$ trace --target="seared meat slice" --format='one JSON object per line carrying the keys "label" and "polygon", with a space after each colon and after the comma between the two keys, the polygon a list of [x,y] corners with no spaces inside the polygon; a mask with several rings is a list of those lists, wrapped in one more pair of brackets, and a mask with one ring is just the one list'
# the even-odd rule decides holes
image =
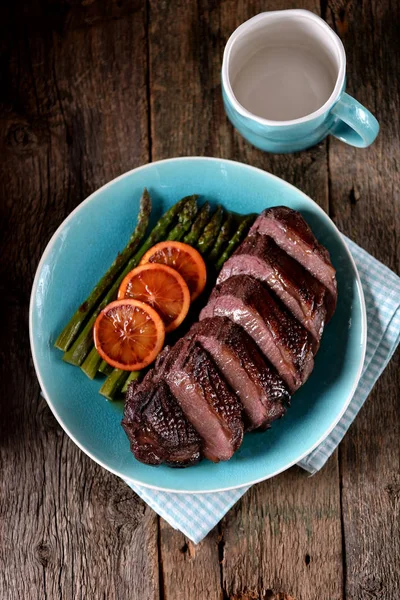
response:
{"label": "seared meat slice", "polygon": [[200,320],[174,346],[165,348],[141,383],[129,385],[122,424],[131,444],[132,451],[137,459],[147,464],[166,464],[179,467],[192,465],[204,457],[216,462],[230,459],[241,444],[244,429],[268,428],[271,422],[284,415],[290,403],[290,395],[306,381],[314,366],[313,352],[317,351],[325,323],[334,313],[337,296],[335,273],[327,250],[321,246],[300,214],[286,207],[277,207],[266,210],[256,219],[248,237],[225,264],[207,304],[200,314]]}
{"label": "seared meat slice", "polygon": [[334,266],[333,268],[328,250],[318,242],[308,225],[299,212],[283,206],[268,208],[260,214],[250,230],[250,234],[258,233],[272,237],[278,246],[297,261],[327,288],[329,293],[327,307],[328,311],[327,320],[333,315],[336,306],[337,296],[337,286]]}
{"label": "seared meat slice", "polygon": [[210,356],[197,342],[182,338],[173,348],[161,365],[162,374],[186,416],[203,440],[202,451],[205,457],[215,462],[229,459],[241,444],[243,436],[242,406],[237,396],[230,389],[222,377]]}
{"label": "seared meat slice", "polygon": [[297,262],[287,254],[269,236],[255,233],[246,238],[232,256],[224,265],[217,279],[218,284],[235,275],[246,274],[262,281],[276,294],[289,310],[311,334],[313,339],[314,353],[317,351],[322,334],[326,317],[326,288]]}
{"label": "seared meat slice", "polygon": [[126,396],[122,425],[130,441],[132,454],[140,461],[147,464],[156,465],[165,463],[170,466],[181,467],[193,465],[201,459],[201,439],[191,424],[187,420],[178,403],[170,391],[166,383],[162,381],[153,381],[151,375],[145,378],[142,383],[138,385],[134,382],[129,386]]}
{"label": "seared meat slice", "polygon": [[312,370],[314,364],[311,344],[308,333],[300,323],[273,299],[261,282],[247,275],[240,275],[232,277],[214,288],[207,305],[200,314],[200,319],[215,316],[225,316],[242,326],[245,331],[252,337],[264,354],[270,361],[292,392],[299,388],[307,379]]}
{"label": "seared meat slice", "polygon": [[260,427],[266,428],[273,421],[283,416],[291,400],[286,386],[273,368],[266,362],[252,338],[239,326],[225,317],[212,317],[195,324],[191,329],[188,335],[197,340],[209,353],[230,386],[238,395],[244,408],[247,431]]}

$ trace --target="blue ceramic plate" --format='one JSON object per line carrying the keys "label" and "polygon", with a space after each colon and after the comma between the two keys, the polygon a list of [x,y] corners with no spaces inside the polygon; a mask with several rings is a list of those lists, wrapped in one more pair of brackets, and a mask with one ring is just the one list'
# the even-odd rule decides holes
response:
{"label": "blue ceramic plate", "polygon": [[[192,157],[172,159],[147,165],[125,174],[101,188],[75,209],[54,234],[41,259],[33,285],[30,309],[30,331],[33,359],[42,390],[54,414],[63,428],[79,447],[98,463],[127,480],[158,489],[179,492],[208,492],[244,486],[269,478],[296,463],[320,443],[334,427],[350,402],[360,376],[364,358],[366,339],[365,307],[362,290],[354,262],[338,230],[321,208],[299,190],[278,178],[258,169],[242,164],[221,159]],[[313,372],[308,381],[294,396],[291,407],[284,419],[274,423],[269,432],[247,434],[240,449],[229,462],[216,464],[205,461],[196,466],[185,469],[146,466],[136,461],[130,452],[128,440],[120,424],[122,416],[122,402],[110,403],[98,394],[101,380],[90,381],[79,369],[62,362],[62,353],[52,347],[57,335],[126,242],[135,223],[140,196],[145,186],[150,190],[154,208],[154,220],[181,197],[194,193],[239,213],[258,212],[272,205],[286,205],[301,212],[318,238],[330,251],[333,264],[337,270],[338,290],[338,305],[335,315],[326,328]]]}

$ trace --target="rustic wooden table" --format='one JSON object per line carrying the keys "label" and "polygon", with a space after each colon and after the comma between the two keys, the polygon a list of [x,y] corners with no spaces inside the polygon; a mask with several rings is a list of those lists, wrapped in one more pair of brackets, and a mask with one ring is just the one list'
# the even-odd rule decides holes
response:
{"label": "rustic wooden table", "polygon": [[[206,539],[196,547],[159,518],[124,483],[87,458],[62,431],[39,393],[28,342],[28,301],[36,266],[49,238],[65,217],[91,192],[119,174],[150,161],[181,155],[205,155],[231,158],[263,168],[291,182],[315,199],[346,234],[394,270],[400,272],[400,125],[400,2],[395,0],[298,0],[222,0],[112,0],[13,1],[1,7],[1,94],[1,295],[2,299],[1,388],[1,466],[0,599],[155,599],[392,600],[400,599],[400,500],[399,353],[390,363],[340,448],[313,479],[296,467],[250,490]],[[367,150],[356,150],[332,138],[309,151],[289,156],[267,155],[249,146],[235,133],[225,117],[221,101],[220,74],[222,51],[229,34],[242,22],[260,11],[301,6],[322,15],[342,38],[348,53],[348,90],[375,113],[382,126],[377,142]]]}

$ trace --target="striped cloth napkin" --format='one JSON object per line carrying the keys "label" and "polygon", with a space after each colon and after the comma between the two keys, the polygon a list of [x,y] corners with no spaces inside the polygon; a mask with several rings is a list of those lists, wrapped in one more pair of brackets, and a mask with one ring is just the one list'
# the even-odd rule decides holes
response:
{"label": "striped cloth napkin", "polygon": [[[350,240],[344,238],[353,256],[359,272],[366,302],[368,335],[365,362],[359,384],[347,410],[335,428],[325,440],[305,458],[297,464],[312,474],[320,470],[339,444],[364,403],[377,380],[387,365],[400,341],[400,278],[386,267]],[[127,482],[130,487],[150,506],[173,527],[178,530],[195,543],[200,542],[246,492],[250,487],[244,487],[224,492],[201,494],[181,494],[158,491]]]}

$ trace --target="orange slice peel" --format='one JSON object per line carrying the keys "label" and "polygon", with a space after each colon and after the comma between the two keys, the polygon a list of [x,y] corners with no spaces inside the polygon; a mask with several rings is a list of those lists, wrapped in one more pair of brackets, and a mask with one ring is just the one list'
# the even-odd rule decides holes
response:
{"label": "orange slice peel", "polygon": [[166,332],[172,331],[178,327],[187,315],[190,305],[190,294],[188,286],[181,275],[174,269],[166,265],[154,263],[148,263],[137,267],[130,272],[124,279],[121,284],[118,294],[118,300],[127,298],[137,300],[150,305],[160,316],[164,323]]}
{"label": "orange slice peel", "polygon": [[149,305],[133,299],[125,299],[112,302],[100,312],[94,326],[94,340],[96,348],[102,358],[109,364],[115,368],[130,371],[143,369],[154,361],[164,345],[165,331],[164,323],[156,311]]}
{"label": "orange slice peel", "polygon": [[157,244],[148,250],[142,258],[140,265],[151,263],[164,264],[175,269],[183,278],[188,285],[191,296],[191,301],[195,300],[205,288],[207,276],[206,265],[201,255],[196,249],[189,245],[181,242],[169,241],[165,241]]}

